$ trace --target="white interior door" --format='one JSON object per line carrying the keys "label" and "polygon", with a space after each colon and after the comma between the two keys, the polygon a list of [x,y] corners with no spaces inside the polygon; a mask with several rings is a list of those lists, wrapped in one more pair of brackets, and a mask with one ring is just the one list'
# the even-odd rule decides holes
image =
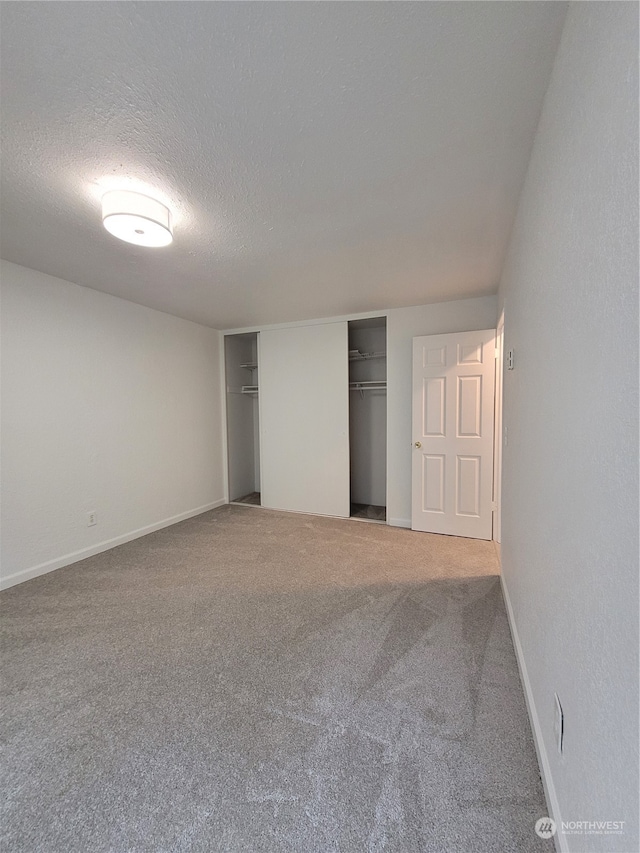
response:
{"label": "white interior door", "polygon": [[261,452],[261,504],[270,508],[344,517],[348,517],[350,508],[349,477],[348,341],[346,322],[261,331],[259,341],[259,385]]}
{"label": "white interior door", "polygon": [[502,413],[504,354],[504,315],[501,315],[498,323],[496,335],[495,414],[494,435],[494,473],[493,496],[493,538],[499,545],[501,542],[501,504],[502,460]]}
{"label": "white interior door", "polygon": [[483,539],[492,539],[493,424],[494,418],[495,330],[413,338],[413,405],[412,530]]}

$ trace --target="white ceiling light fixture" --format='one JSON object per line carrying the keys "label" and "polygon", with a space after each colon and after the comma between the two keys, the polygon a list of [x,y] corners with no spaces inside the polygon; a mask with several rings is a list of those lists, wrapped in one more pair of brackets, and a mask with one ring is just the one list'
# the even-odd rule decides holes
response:
{"label": "white ceiling light fixture", "polygon": [[102,195],[102,216],[104,227],[114,236],[127,242],[146,247],[163,247],[169,245],[173,239],[170,210],[162,203],[145,195],[133,191],[115,190]]}

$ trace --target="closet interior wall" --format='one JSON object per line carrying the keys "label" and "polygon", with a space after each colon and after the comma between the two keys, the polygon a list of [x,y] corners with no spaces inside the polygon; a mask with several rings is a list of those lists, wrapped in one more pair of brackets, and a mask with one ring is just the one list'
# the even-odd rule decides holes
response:
{"label": "closet interior wall", "polygon": [[[386,317],[348,322],[349,344],[349,379],[350,383],[349,406],[351,495],[351,515],[385,521],[386,493],[386,444],[387,422],[386,371]],[[370,511],[363,516],[362,507],[378,508],[379,512]],[[362,391],[357,387],[362,382]]]}
{"label": "closet interior wall", "polygon": [[260,463],[258,386],[258,358],[257,333],[225,336],[225,362],[227,415],[229,494],[229,500],[259,503],[260,483]]}

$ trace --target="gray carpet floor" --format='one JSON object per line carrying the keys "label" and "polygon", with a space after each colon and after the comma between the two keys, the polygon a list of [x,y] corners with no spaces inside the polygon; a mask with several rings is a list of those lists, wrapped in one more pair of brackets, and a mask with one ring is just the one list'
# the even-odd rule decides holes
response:
{"label": "gray carpet floor", "polygon": [[498,853],[554,850],[534,834],[533,825],[546,811],[491,543],[422,534],[372,524],[226,506],[8,590],[2,594],[3,655],[3,851],[57,853],[119,853],[197,851],[212,853]]}

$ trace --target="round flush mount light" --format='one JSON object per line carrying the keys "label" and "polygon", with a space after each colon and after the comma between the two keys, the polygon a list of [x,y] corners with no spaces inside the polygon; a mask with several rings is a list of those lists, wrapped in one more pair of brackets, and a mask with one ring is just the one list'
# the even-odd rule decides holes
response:
{"label": "round flush mount light", "polygon": [[102,216],[104,227],[114,236],[124,241],[146,247],[163,247],[169,245],[173,240],[170,211],[165,205],[145,195],[131,191],[113,190],[102,196]]}

